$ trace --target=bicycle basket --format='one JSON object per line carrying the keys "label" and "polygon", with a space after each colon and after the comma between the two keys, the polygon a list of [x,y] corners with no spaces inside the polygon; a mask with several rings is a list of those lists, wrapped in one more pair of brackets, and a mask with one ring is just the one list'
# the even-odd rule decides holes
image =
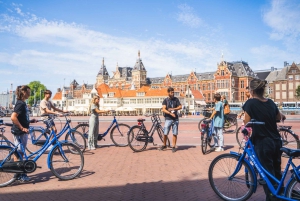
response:
{"label": "bicycle basket", "polygon": [[49,119],[42,121],[46,124],[47,128],[51,128],[54,124],[53,119],[51,118]]}
{"label": "bicycle basket", "polygon": [[209,118],[210,117],[212,113],[207,111],[203,111],[203,116]]}

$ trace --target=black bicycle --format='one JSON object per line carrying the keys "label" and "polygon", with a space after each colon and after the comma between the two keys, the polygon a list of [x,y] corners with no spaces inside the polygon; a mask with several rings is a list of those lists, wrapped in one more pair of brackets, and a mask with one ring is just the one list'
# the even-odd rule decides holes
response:
{"label": "black bicycle", "polygon": [[[152,125],[150,131],[147,130],[145,125],[144,124],[145,119],[137,119],[138,125],[132,126],[129,131],[128,134],[128,144],[131,149],[135,152],[140,152],[146,149],[148,143],[153,143],[154,147],[155,146],[153,136],[155,132],[156,131],[161,141],[163,142],[164,130],[162,126],[161,127],[161,122],[160,118],[157,114],[153,114],[151,117]],[[170,142],[168,138],[167,139],[167,147],[170,147]]]}

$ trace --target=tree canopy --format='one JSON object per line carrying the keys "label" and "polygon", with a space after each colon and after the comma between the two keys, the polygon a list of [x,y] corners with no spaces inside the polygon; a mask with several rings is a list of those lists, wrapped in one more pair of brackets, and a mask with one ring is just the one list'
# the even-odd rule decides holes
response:
{"label": "tree canopy", "polygon": [[45,85],[41,84],[41,82],[39,81],[33,81],[28,84],[28,86],[29,86],[31,90],[31,94],[29,98],[28,97],[28,101],[29,105],[33,106],[34,105],[39,104],[42,99],[44,98],[44,94],[43,92],[47,89]]}

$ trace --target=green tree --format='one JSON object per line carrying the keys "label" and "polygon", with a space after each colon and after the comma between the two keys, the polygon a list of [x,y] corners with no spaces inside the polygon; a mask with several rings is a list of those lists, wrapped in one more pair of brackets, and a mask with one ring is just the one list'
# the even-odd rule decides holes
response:
{"label": "green tree", "polygon": [[298,85],[298,87],[296,89],[296,98],[299,99],[300,99],[300,85]]}
{"label": "green tree", "polygon": [[47,89],[45,85],[41,84],[41,82],[39,81],[33,81],[28,84],[29,88],[30,86],[31,91],[31,95],[28,100],[29,105],[31,106],[38,103],[44,98],[44,94],[43,92]]}

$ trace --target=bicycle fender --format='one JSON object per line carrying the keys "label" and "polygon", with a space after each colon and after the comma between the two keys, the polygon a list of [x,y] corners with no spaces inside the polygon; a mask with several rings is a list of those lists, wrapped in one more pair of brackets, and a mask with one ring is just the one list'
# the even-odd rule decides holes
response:
{"label": "bicycle fender", "polygon": [[[248,164],[250,168],[250,170],[254,176],[254,180],[253,183],[254,183],[253,187],[253,191],[255,194],[257,187],[257,177],[252,165],[250,163],[248,160],[244,160],[244,162]],[[240,155],[240,154],[236,152],[230,151],[230,154],[235,155],[239,157]]]}

